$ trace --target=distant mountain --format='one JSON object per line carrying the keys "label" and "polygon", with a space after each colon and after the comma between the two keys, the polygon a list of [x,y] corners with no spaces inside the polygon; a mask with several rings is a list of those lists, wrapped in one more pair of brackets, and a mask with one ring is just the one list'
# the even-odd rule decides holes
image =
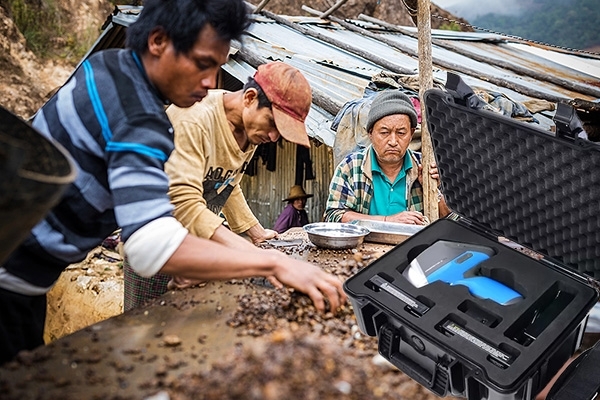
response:
{"label": "distant mountain", "polygon": [[478,16],[470,22],[475,26],[528,39],[581,50],[590,49],[600,44],[600,8],[597,0],[523,0],[520,5],[522,12],[518,15],[511,15],[489,14]]}

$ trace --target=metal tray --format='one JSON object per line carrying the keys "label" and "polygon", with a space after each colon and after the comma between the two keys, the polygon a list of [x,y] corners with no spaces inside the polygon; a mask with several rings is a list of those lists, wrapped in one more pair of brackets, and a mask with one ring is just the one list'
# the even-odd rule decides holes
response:
{"label": "metal tray", "polygon": [[367,228],[370,232],[364,239],[364,241],[387,244],[393,244],[393,245],[401,243],[409,237],[423,229],[425,226],[413,225],[391,222],[360,220],[355,220],[350,223]]}
{"label": "metal tray", "polygon": [[302,228],[307,232],[309,240],[314,244],[319,247],[331,249],[345,249],[354,248],[362,244],[364,237],[370,232],[367,228],[348,223],[326,222],[319,222],[306,225]]}

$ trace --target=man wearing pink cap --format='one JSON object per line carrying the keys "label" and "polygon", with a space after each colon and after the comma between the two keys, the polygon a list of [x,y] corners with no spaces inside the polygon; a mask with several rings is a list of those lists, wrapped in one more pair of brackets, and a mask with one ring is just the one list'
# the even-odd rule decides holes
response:
{"label": "man wearing pink cap", "polygon": [[[169,107],[167,113],[174,127],[175,135],[175,148],[165,167],[170,179],[169,195],[175,208],[174,215],[192,234],[218,242],[232,248],[267,254],[267,250],[260,249],[238,234],[246,234],[255,244],[274,237],[278,232],[263,228],[250,209],[239,185],[245,170],[259,144],[278,141],[281,136],[291,142],[309,147],[309,141],[304,123],[312,102],[311,89],[305,78],[296,68],[281,62],[273,62],[259,66],[254,76],[238,91],[211,90],[205,99],[189,108]],[[142,278],[126,265],[125,270],[125,309],[131,309],[165,292],[171,277],[166,275],[156,275],[151,278]],[[177,278],[170,284],[182,287],[189,286],[192,282]],[[240,278],[239,271],[231,270],[228,278]],[[297,269],[314,269],[312,265],[296,265]],[[225,216],[229,229],[223,225],[221,213]],[[274,285],[281,286],[273,277],[269,279]]]}

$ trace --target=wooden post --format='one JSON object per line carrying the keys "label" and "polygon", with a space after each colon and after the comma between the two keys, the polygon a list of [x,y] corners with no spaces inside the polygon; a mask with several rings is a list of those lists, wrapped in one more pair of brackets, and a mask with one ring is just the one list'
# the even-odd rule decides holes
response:
{"label": "wooden post", "polygon": [[256,14],[261,12],[264,7],[268,4],[270,0],[265,0],[261,1],[254,10],[253,13]]}
{"label": "wooden post", "polygon": [[418,48],[419,68],[419,94],[421,106],[421,128],[423,176],[424,214],[431,222],[439,219],[437,187],[437,182],[430,178],[429,171],[430,164],[435,161],[431,138],[427,126],[425,111],[424,94],[426,90],[433,88],[432,57],[431,32],[431,21],[430,0],[418,0],[417,15]]}

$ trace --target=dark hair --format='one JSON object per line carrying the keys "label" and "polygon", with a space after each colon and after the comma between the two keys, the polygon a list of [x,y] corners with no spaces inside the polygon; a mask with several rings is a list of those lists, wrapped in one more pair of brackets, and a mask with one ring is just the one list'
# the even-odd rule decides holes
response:
{"label": "dark hair", "polygon": [[163,29],[172,41],[176,52],[181,53],[187,53],[195,44],[199,34],[207,24],[213,27],[222,40],[232,40],[239,39],[244,31],[249,26],[248,9],[243,0],[145,0],[143,9],[137,20],[126,30],[126,46],[141,54],[146,53],[148,37],[155,28]]}
{"label": "dark hair", "polygon": [[245,91],[250,88],[256,89],[258,93],[258,108],[262,108],[265,107],[270,108],[272,107],[272,103],[267,97],[260,85],[251,77],[249,77],[248,80],[242,89]]}

